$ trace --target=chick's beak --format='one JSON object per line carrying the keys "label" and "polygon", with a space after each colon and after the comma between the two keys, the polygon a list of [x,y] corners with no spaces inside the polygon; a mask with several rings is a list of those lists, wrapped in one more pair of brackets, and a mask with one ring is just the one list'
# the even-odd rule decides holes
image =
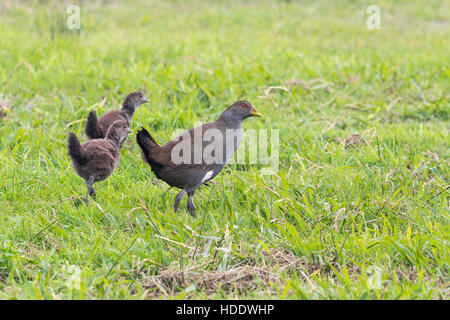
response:
{"label": "chick's beak", "polygon": [[129,127],[127,130],[128,133],[133,133],[133,132]]}
{"label": "chick's beak", "polygon": [[147,103],[150,101],[145,97],[144,96],[142,101],[144,101],[141,103]]}
{"label": "chick's beak", "polygon": [[250,114],[251,116],[262,117],[262,115],[253,105],[250,112]]}

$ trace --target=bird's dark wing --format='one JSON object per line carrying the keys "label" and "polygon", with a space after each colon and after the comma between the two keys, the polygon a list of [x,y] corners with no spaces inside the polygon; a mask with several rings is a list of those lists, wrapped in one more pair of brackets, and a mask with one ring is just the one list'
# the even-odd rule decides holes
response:
{"label": "bird's dark wing", "polygon": [[[147,158],[150,153],[151,160],[160,164],[157,171],[153,170],[157,177],[170,185],[187,190],[194,189],[216,176],[224,166],[224,163],[209,162],[203,157],[205,148],[212,142],[207,141],[203,141],[204,134],[207,130],[212,129],[220,130],[222,135],[225,133],[222,128],[218,127],[214,121],[191,129],[185,132],[163,146],[159,147],[151,137],[145,137],[144,133],[140,136],[141,143],[144,142],[144,149],[150,150],[146,154]],[[200,157],[200,162],[196,164],[195,157]],[[145,149],[145,145],[152,146]],[[196,150],[194,144],[199,148]],[[195,142],[194,143],[194,139],[199,139]],[[201,135],[196,137],[199,133]]]}
{"label": "bird's dark wing", "polygon": [[[192,168],[198,170],[212,170],[215,166],[214,164],[210,165],[206,163],[203,156],[204,148],[211,142],[203,141],[203,137],[206,131],[210,129],[216,129],[213,121],[212,123],[207,123],[189,130],[185,132],[161,147],[159,151],[163,156],[166,165],[175,168],[185,169]],[[188,144],[187,152],[191,152],[185,158],[183,144]],[[201,156],[201,163],[195,163],[196,156]],[[188,160],[180,163],[181,158]],[[180,159],[174,159],[177,155]],[[197,133],[200,137],[195,137]],[[193,139],[197,139],[196,143]],[[199,149],[195,149],[196,145]]]}
{"label": "bird's dark wing", "polygon": [[158,177],[170,185],[176,187],[187,190],[191,190],[196,188],[204,182],[203,180],[209,171],[199,169],[192,167],[171,167],[167,166],[162,168],[159,172]]}

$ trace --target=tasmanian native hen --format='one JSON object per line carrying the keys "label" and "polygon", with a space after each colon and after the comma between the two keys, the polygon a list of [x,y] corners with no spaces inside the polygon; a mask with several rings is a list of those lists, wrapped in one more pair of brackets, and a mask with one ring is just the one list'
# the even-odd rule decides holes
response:
{"label": "tasmanian native hen", "polygon": [[86,181],[88,189],[86,197],[83,199],[87,206],[89,202],[88,197],[90,196],[95,197],[96,193],[93,187],[94,182],[105,180],[115,169],[119,160],[120,150],[128,135],[131,131],[126,120],[116,120],[109,128],[104,139],[96,139],[90,140],[83,144],[80,143],[77,137],[74,133],[69,133],[68,144],[68,153],[71,158],[76,173]]}
{"label": "tasmanian native hen", "polygon": [[242,121],[248,117],[261,115],[249,101],[237,101],[223,112],[216,121],[192,128],[163,146],[159,146],[149,132],[143,128],[138,131],[136,139],[142,151],[144,161],[148,163],[156,177],[164,181],[170,186],[182,189],[175,198],[173,209],[176,213],[181,200],[186,193],[188,197],[187,208],[193,217],[196,213],[193,197],[196,189],[213,178],[220,172],[239,146],[241,140],[242,126]]}
{"label": "tasmanian native hen", "polygon": [[90,112],[86,123],[85,132],[89,140],[90,139],[97,139],[104,138],[110,125],[114,122],[118,120],[126,120],[129,127],[135,111],[141,104],[148,102],[141,92],[133,92],[128,94],[124,101],[120,110],[111,110],[106,113],[101,117],[97,120],[97,115],[95,110]]}

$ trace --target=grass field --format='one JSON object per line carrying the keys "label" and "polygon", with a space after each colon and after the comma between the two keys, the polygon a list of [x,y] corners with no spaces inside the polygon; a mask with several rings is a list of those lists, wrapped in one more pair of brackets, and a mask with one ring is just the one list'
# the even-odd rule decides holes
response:
{"label": "grass field", "polygon": [[[0,1],[0,270],[0,299],[152,299],[156,298],[263,299],[449,299],[449,188],[450,40],[450,4],[449,0],[383,1],[83,1],[81,8],[81,31],[66,28],[67,6],[59,1]],[[133,133],[122,149],[120,166],[107,181],[96,184],[97,198],[89,207],[75,205],[74,199],[86,195],[85,182],[74,173],[66,150],[67,135],[73,130],[84,143],[84,125],[89,110],[97,109],[100,114],[119,106],[126,93],[141,89],[152,101],[138,109],[131,126],[134,131],[144,125],[161,143],[172,139],[175,130],[191,128],[196,121],[212,121],[229,105],[240,98],[250,100],[265,117],[244,121],[245,129],[278,129],[280,137],[280,168],[271,175],[260,175],[262,165],[227,165],[212,185],[200,188],[196,195],[198,217],[193,219],[185,208],[185,198],[177,215],[171,209],[177,191],[156,178],[143,161]],[[373,3],[381,8],[381,30],[368,30],[366,7]]]}

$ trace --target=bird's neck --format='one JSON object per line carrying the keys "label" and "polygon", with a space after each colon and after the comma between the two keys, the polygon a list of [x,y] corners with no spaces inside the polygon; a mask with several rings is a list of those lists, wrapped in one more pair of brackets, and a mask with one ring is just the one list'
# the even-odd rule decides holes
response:
{"label": "bird's neck", "polygon": [[242,125],[242,120],[240,116],[226,110],[220,116],[217,121],[217,123],[223,125],[225,128],[230,129],[240,129]]}
{"label": "bird's neck", "polygon": [[108,131],[106,136],[105,139],[111,143],[115,148],[120,149],[122,144],[118,136],[109,131]]}
{"label": "bird's neck", "polygon": [[123,106],[122,104],[122,110],[126,116],[129,122],[131,122],[132,119],[135,111],[135,108],[133,106],[129,106],[124,104]]}

